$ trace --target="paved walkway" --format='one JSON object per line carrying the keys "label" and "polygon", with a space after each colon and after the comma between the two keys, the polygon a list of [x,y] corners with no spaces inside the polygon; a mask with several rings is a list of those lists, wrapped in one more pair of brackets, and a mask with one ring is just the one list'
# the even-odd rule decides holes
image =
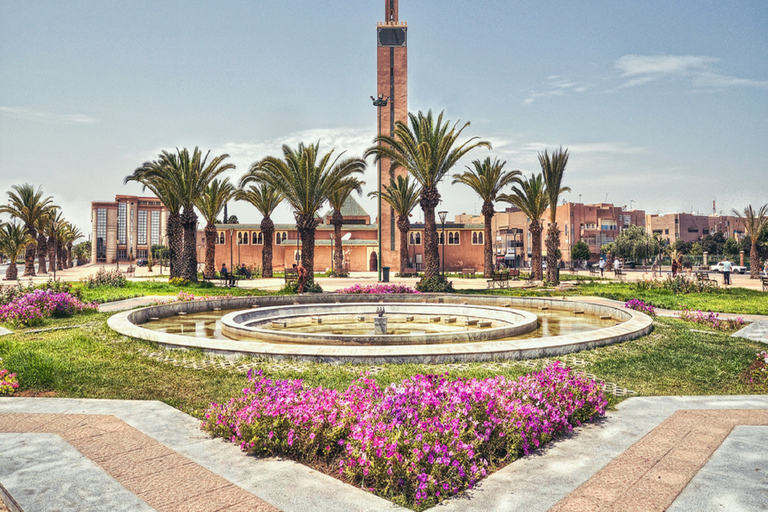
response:
{"label": "paved walkway", "polygon": [[[33,398],[0,398],[0,482],[25,512],[64,510],[257,511],[391,511],[404,509],[297,463],[275,459],[261,459],[243,454],[236,446],[218,439],[211,439],[199,430],[199,422],[174,408],[158,402]],[[708,510],[760,511],[768,509],[768,403],[768,396],[731,396],[723,397],[643,397],[627,399],[600,421],[580,428],[536,454],[520,459],[482,481],[476,488],[433,509],[437,511],[653,511],[688,512]]]}

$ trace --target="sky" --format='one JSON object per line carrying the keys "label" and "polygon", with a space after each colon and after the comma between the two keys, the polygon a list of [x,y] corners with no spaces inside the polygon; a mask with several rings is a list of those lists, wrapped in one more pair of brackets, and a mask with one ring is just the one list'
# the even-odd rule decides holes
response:
{"label": "sky", "polygon": [[[477,149],[451,173],[462,173],[471,160],[495,156],[529,176],[540,171],[537,153],[562,147],[571,153],[563,182],[573,190],[561,196],[568,201],[625,205],[652,213],[695,211],[711,214],[713,199],[719,213],[768,203],[768,162],[763,154],[768,140],[768,1],[536,1],[480,0],[460,2],[401,0],[400,20],[408,23],[409,111],[443,111],[451,122],[471,122],[464,134],[492,142],[493,150]],[[280,155],[281,145],[320,142],[322,150],[360,157],[376,136],[376,109],[369,98],[376,93],[376,23],[384,19],[384,1],[235,0],[224,2],[183,1],[39,0],[32,2],[0,1],[0,201],[12,185],[27,182],[43,188],[84,233],[90,233],[90,201],[113,200],[116,194],[142,194],[140,184],[123,185],[123,178],[164,150],[196,146],[215,155],[226,153],[238,169],[226,174],[236,182],[258,158]],[[473,192],[446,179],[439,188],[449,214],[480,213],[482,203]],[[242,222],[257,223],[262,219],[251,205],[236,203],[229,208]],[[376,189],[375,165],[369,159],[365,192]],[[291,222],[290,210],[283,206],[274,217],[277,222]],[[375,217],[375,201],[364,195],[359,201]],[[415,221],[424,218],[417,207]]]}

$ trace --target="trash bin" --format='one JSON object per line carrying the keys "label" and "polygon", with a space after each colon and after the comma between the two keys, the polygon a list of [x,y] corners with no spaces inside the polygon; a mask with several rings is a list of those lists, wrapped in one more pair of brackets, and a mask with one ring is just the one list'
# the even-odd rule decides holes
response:
{"label": "trash bin", "polygon": [[382,282],[389,282],[390,268],[391,267],[386,266],[382,266]]}

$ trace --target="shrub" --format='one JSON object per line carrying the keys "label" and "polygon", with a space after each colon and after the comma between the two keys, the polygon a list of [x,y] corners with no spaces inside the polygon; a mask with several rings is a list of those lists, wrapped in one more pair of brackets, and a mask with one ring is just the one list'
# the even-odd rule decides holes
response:
{"label": "shrub", "polygon": [[714,293],[719,291],[718,284],[714,281],[701,281],[679,273],[676,277],[668,276],[663,280],[640,280],[630,284],[630,290],[644,291],[649,290],[668,290],[676,294],[705,293]]}
{"label": "shrub", "polygon": [[684,306],[679,313],[679,317],[683,320],[707,326],[717,330],[731,330],[738,329],[744,326],[746,322],[743,318],[739,317],[735,319],[720,319],[718,313],[711,312],[705,313],[700,310],[692,311]]}
{"label": "shrub", "polygon": [[23,286],[20,282],[14,286],[0,286],[0,305],[5,305],[35,290],[35,287],[30,279],[28,286]]}
{"label": "shrub", "polygon": [[0,395],[7,394],[13,394],[19,385],[16,373],[10,373],[9,370],[0,368]]}
{"label": "shrub", "polygon": [[418,291],[405,285],[397,284],[384,284],[362,285],[357,284],[350,287],[338,290],[337,293],[354,294],[394,294],[421,293]]}
{"label": "shrub", "polygon": [[178,287],[191,285],[190,281],[181,277],[173,277],[169,279],[169,284],[173,286],[178,286]]}
{"label": "shrub", "polygon": [[416,284],[416,288],[419,292],[430,293],[454,293],[452,282],[446,280],[442,275],[438,275],[431,278],[422,277]]}
{"label": "shrub", "polygon": [[499,465],[531,452],[558,435],[604,412],[607,401],[596,382],[575,375],[557,362],[539,372],[511,380],[501,376],[481,380],[473,379],[450,381],[443,375],[417,375],[382,389],[371,379],[363,376],[344,391],[305,387],[302,380],[273,381],[249,372],[250,386],[243,390],[243,396],[221,405],[212,403],[201,426],[206,432],[239,443],[242,450],[259,454],[286,456],[299,460],[321,460],[324,465],[337,465],[340,474],[380,495],[420,509],[433,505],[470,487]]}
{"label": "shrub", "polygon": [[638,310],[651,316],[656,316],[654,305],[644,303],[642,300],[636,299],[631,299],[625,303],[624,307],[628,309]]}
{"label": "shrub", "polygon": [[757,352],[756,360],[741,374],[742,379],[751,387],[752,387],[754,392],[768,393],[768,352],[764,351]]}
{"label": "shrub", "polygon": [[[317,283],[312,280],[308,280],[305,284],[304,289],[304,293],[322,293],[323,291],[322,287]],[[281,291],[282,293],[291,294],[298,294],[298,282],[294,281],[285,284]]]}
{"label": "shrub", "polygon": [[102,266],[95,275],[90,275],[82,280],[85,281],[88,288],[95,288],[100,286],[123,287],[126,285],[127,281],[123,273],[116,269],[107,270]]}
{"label": "shrub", "polygon": [[54,317],[69,317],[76,313],[97,311],[97,304],[86,304],[76,297],[67,293],[57,293],[52,290],[37,289],[20,297],[15,298],[6,304],[0,306],[0,323],[5,323],[15,326],[28,326],[41,324],[45,318]]}

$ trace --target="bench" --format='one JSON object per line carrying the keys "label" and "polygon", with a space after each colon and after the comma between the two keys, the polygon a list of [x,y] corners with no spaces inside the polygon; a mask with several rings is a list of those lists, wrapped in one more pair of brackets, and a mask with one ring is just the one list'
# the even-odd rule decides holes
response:
{"label": "bench", "polygon": [[761,277],[762,286],[762,290],[763,292],[768,291],[768,276],[764,277]]}
{"label": "bench", "polygon": [[590,276],[595,276],[595,277],[600,275],[600,271],[599,267],[595,266],[590,266],[589,268],[589,272]]}
{"label": "bench", "polygon": [[418,270],[415,268],[403,268],[399,276],[400,277],[417,277],[418,275]]}
{"label": "bench", "polygon": [[705,272],[695,272],[695,277],[697,281],[706,281],[715,282],[714,280],[710,278],[709,274]]}
{"label": "bench", "polygon": [[234,274],[228,272],[220,273],[220,286],[229,287],[237,287],[238,278],[236,278]]}
{"label": "bench", "polygon": [[509,269],[509,275],[510,279],[514,279],[515,280],[519,279],[520,273],[519,268]]}
{"label": "bench", "polygon": [[124,273],[126,277],[134,277],[135,275],[135,267],[131,266],[129,266]]}
{"label": "bench", "polygon": [[297,282],[298,280],[298,273],[297,269],[291,268],[286,268],[284,274],[284,280],[285,284]]}
{"label": "bench", "polygon": [[461,278],[475,278],[476,276],[476,269],[474,268],[463,268],[461,271],[461,275],[460,273]]}
{"label": "bench", "polygon": [[618,279],[623,280],[626,278],[626,274],[621,268],[614,270],[614,274]]}
{"label": "bench", "polygon": [[498,283],[499,288],[504,288],[508,286],[509,282],[509,272],[503,272],[499,273],[494,273],[491,279],[487,280],[488,288],[495,288]]}

